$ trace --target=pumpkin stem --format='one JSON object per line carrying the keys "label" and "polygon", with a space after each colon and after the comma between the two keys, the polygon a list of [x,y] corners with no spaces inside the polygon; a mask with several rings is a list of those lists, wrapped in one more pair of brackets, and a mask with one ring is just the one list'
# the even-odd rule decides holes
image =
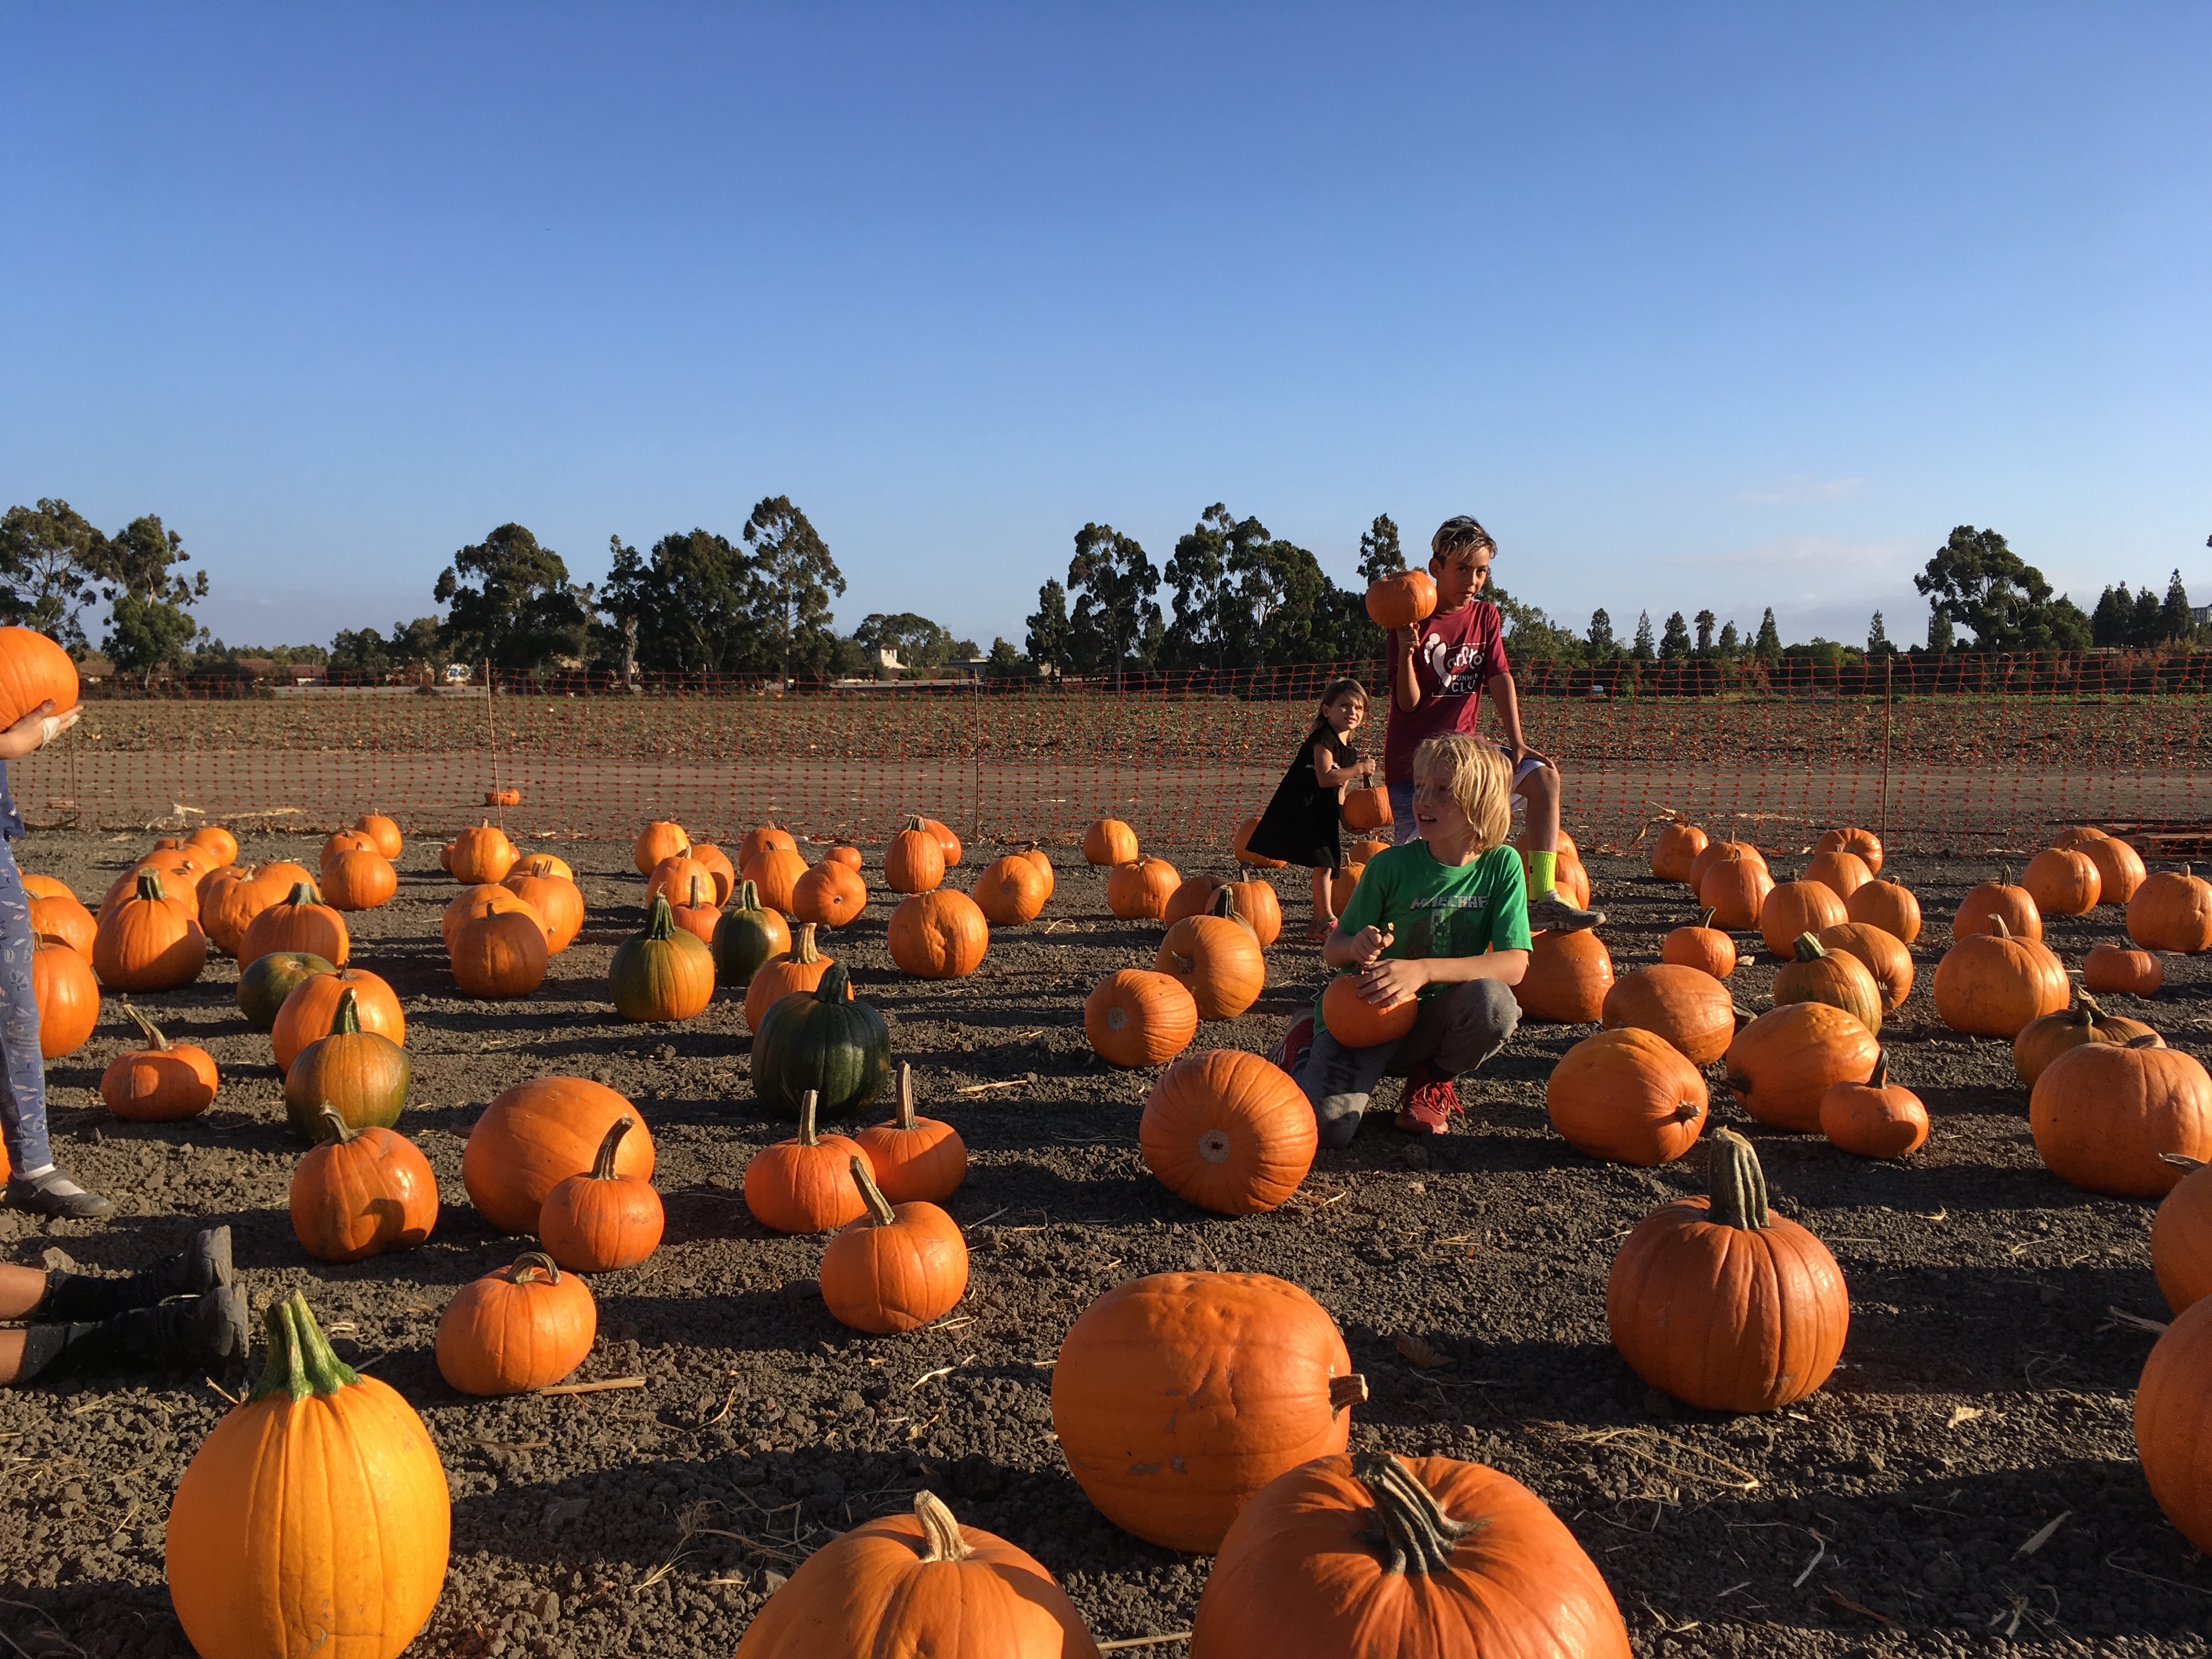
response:
{"label": "pumpkin stem", "polygon": [[915,1130],[917,1126],[911,1062],[902,1060],[896,1079],[897,1127],[902,1130]]}
{"label": "pumpkin stem", "polygon": [[667,940],[672,937],[674,927],[672,909],[665,891],[654,895],[651,915],[642,936],[648,940]]}
{"label": "pumpkin stem", "polygon": [[695,875],[690,881],[689,908],[708,908],[706,902],[702,899],[700,890],[702,878]]}
{"label": "pumpkin stem", "polygon": [[1444,1570],[1458,1541],[1474,1528],[1473,1524],[1449,1518],[1434,1496],[1399,1458],[1388,1453],[1364,1452],[1353,1455],[1352,1473],[1373,1499],[1380,1530],[1362,1533],[1362,1538],[1380,1544],[1389,1575],[1424,1574]]}
{"label": "pumpkin stem", "polygon": [[333,1106],[325,1103],[316,1109],[318,1139],[327,1140],[331,1144],[343,1146],[357,1137],[361,1131],[353,1128]]}
{"label": "pumpkin stem", "polygon": [[802,1094],[796,1139],[799,1146],[811,1147],[818,1144],[816,1125],[818,1096],[817,1091],[810,1089]]}
{"label": "pumpkin stem", "polygon": [[333,1034],[358,1034],[361,1030],[356,991],[349,987],[343,990],[333,1022]]}
{"label": "pumpkin stem", "polygon": [[797,941],[791,952],[790,960],[801,964],[811,964],[821,959],[815,947],[816,925],[810,922],[801,924]]}
{"label": "pumpkin stem", "polygon": [[865,1158],[856,1154],[848,1159],[851,1173],[867,1211],[866,1224],[878,1227],[893,1225],[896,1218],[893,1207],[872,1179],[869,1164]]}
{"label": "pumpkin stem", "polygon": [[1795,957],[1799,963],[1808,963],[1822,959],[1827,954],[1816,935],[1809,933],[1800,933],[1793,942],[1792,948]]}
{"label": "pumpkin stem", "polygon": [[836,1004],[849,1002],[854,1000],[849,980],[849,973],[842,963],[832,962],[812,994],[817,1000]]}
{"label": "pumpkin stem", "polygon": [[270,1305],[264,1316],[269,1351],[262,1377],[246,1398],[249,1404],[281,1392],[295,1402],[311,1395],[329,1395],[361,1381],[359,1375],[336,1356],[312,1314],[303,1294],[295,1291],[289,1299]]}
{"label": "pumpkin stem", "polygon": [[750,880],[741,880],[738,886],[734,908],[740,912],[758,911],[761,908],[757,884]]}
{"label": "pumpkin stem", "polygon": [[2162,1041],[2155,1033],[2147,1032],[2128,1040],[2124,1046],[2132,1049],[2143,1049],[2164,1047]]}
{"label": "pumpkin stem", "polygon": [[543,1271],[548,1284],[557,1285],[561,1279],[561,1269],[550,1255],[540,1251],[530,1251],[519,1255],[505,1272],[505,1277],[512,1283],[521,1283],[532,1271]]}
{"label": "pumpkin stem", "polygon": [[1328,1391],[1332,1417],[1353,1405],[1366,1403],[1370,1396],[1369,1386],[1363,1374],[1353,1373],[1347,1376],[1330,1378]]}
{"label": "pumpkin stem", "polygon": [[2013,936],[2002,916],[1996,913],[1990,913],[1990,919],[1993,925],[1995,937],[2009,940]]}
{"label": "pumpkin stem", "polygon": [[975,1553],[965,1542],[957,1519],[946,1505],[932,1492],[923,1490],[916,1492],[913,1508],[924,1533],[925,1546],[921,1559],[927,1562],[960,1561]]}
{"label": "pumpkin stem", "polygon": [[1696,925],[1702,928],[1711,929],[1717,910],[1712,907],[1702,909]]}
{"label": "pumpkin stem", "polygon": [[1875,1064],[1867,1086],[1876,1091],[1883,1090],[1887,1085],[1887,1060],[1886,1048],[1878,1047]]}
{"label": "pumpkin stem", "polygon": [[149,1047],[156,1051],[167,1051],[172,1046],[161,1031],[135,1006],[125,1002],[123,1012],[138,1026],[147,1041]]}
{"label": "pumpkin stem", "polygon": [[2170,1164],[2189,1170],[2194,1170],[2206,1167],[2204,1161],[2192,1158],[2185,1154],[2168,1152],[2159,1154],[2160,1158]]}
{"label": "pumpkin stem", "polygon": [[2076,1024],[2087,1024],[2103,1022],[2107,1017],[2094,999],[2085,991],[2077,994],[2078,1002]]}
{"label": "pumpkin stem", "polygon": [[142,900],[161,901],[167,896],[159,874],[149,869],[143,869],[138,872],[135,887],[135,896]]}
{"label": "pumpkin stem", "polygon": [[635,1119],[625,1115],[611,1125],[598,1148],[590,1173],[592,1179],[609,1180],[616,1178],[615,1163],[619,1144],[634,1126]]}
{"label": "pumpkin stem", "polygon": [[301,906],[315,904],[320,902],[320,895],[313,883],[302,881],[295,883],[285,903],[293,906]]}
{"label": "pumpkin stem", "polygon": [[1717,1130],[1710,1144],[1708,1162],[1709,1220],[1713,1224],[1749,1231],[1763,1230],[1769,1224],[1770,1214],[1766,1183],[1756,1152],[1749,1141],[1729,1129]]}

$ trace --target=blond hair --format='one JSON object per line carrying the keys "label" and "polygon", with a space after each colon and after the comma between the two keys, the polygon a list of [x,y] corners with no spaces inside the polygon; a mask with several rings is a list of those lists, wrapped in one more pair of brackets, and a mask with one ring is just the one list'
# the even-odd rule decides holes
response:
{"label": "blond hair", "polygon": [[1445,521],[1433,535],[1431,544],[1432,559],[1443,560],[1458,552],[1468,550],[1487,550],[1496,555],[1496,544],[1488,532],[1471,515],[1458,515]]}
{"label": "blond hair", "polygon": [[1504,751],[1486,738],[1464,732],[1432,737],[1419,744],[1412,763],[1416,778],[1428,777],[1443,784],[1475,830],[1477,852],[1486,852],[1504,844],[1510,831],[1510,769]]}

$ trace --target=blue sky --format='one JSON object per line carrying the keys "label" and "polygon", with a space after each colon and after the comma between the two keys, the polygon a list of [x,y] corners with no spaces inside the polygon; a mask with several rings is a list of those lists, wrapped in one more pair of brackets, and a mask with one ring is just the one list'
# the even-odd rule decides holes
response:
{"label": "blue sky", "polygon": [[1748,627],[1771,603],[1788,637],[1861,638],[1877,605],[1900,641],[1925,629],[1910,578],[1955,523],[1990,525],[2085,604],[2111,579],[2212,593],[2212,8],[2193,6],[1302,7],[0,7],[14,104],[0,155],[8,257],[0,265],[0,488],[9,502],[61,495],[106,527],[159,511],[212,577],[204,618],[232,643],[311,641],[422,613],[453,550],[512,518],[597,579],[611,532],[638,544],[696,525],[734,535],[757,498],[788,493],[825,533],[851,584],[837,615],[915,609],[978,639],[1013,637],[1086,519],[1135,534],[1157,558],[1217,499],[1313,549],[1348,584],[1359,531],[1387,510],[1415,543],[1449,513],[1474,511],[1499,538],[1499,580],[1566,620],[1711,607]]}

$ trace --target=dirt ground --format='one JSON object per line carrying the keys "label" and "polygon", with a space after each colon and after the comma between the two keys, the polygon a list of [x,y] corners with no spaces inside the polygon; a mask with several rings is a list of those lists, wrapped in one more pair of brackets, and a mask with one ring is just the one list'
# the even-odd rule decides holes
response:
{"label": "dirt ground", "polygon": [[[964,1520],[1018,1541],[1061,1577],[1101,1640],[1186,1631],[1208,1564],[1137,1542],[1103,1520],[1073,1484],[1050,1434],[1049,1370],[1061,1333],[1089,1299],[1126,1277],[1188,1267],[1268,1271],[1304,1285],[1333,1312],[1373,1390],[1352,1443],[1486,1461],[1528,1484],[1564,1516],[1607,1577],[1642,1655],[2203,1654],[2212,1649],[2212,1566],[2162,1521],[2133,1457],[2131,1392],[2153,1334],[2118,1315],[2165,1318],[2147,1255],[2152,1206],[2080,1194],[2042,1170],[2004,1044],[1952,1036],[1936,1021],[1927,988],[1955,902],[1990,866],[1897,857],[1929,916],[1912,1000],[1887,1030],[1894,1075],[1928,1101],[1936,1134],[1909,1164],[1874,1164],[1749,1123],[1716,1080],[1714,1120],[1752,1133],[1781,1207],[1829,1243],[1853,1292],[1851,1338],[1835,1377],[1799,1408],[1745,1419],[1684,1410],[1635,1379],[1607,1340],[1602,1291],[1613,1249],[1638,1217],[1697,1183],[1690,1167],[1641,1171],[1585,1160],[1548,1129],[1542,1081],[1582,1030],[1532,1025],[1463,1091],[1470,1114],[1448,1139],[1416,1145],[1374,1120],[1349,1152],[1322,1153],[1298,1199],[1273,1215],[1227,1221],[1186,1207],[1141,1166],[1135,1131],[1151,1075],[1108,1069],[1083,1039],[1080,1001],[1103,972],[1151,961],[1158,929],[1111,918],[1100,878],[1066,854],[1044,921],[1000,933],[977,975],[947,986],[904,981],[887,959],[882,903],[831,944],[916,1066],[924,1110],[957,1123],[972,1152],[969,1181],[950,1202],[975,1255],[969,1297],[939,1326],[896,1339],[860,1337],[830,1320],[813,1285],[820,1241],[767,1235],[738,1195],[746,1158],[787,1131],[752,1110],[742,1019],[727,997],[684,1027],[625,1026],[603,994],[611,947],[636,924],[638,882],[623,844],[548,842],[580,872],[592,919],[536,997],[493,1006],[456,999],[437,942],[438,911],[453,891],[428,839],[410,843],[398,898],[356,920],[356,961],[390,978],[406,1003],[416,1091],[402,1123],[436,1166],[447,1203],[425,1248],[345,1267],[315,1265],[295,1245],[284,1206],[295,1160],[267,1042],[236,1012],[232,963],[144,1006],[217,1056],[225,1080],[212,1111],[172,1127],[120,1124],[93,1092],[102,1066],[127,1043],[119,1014],[50,1074],[58,1156],[121,1206],[109,1224],[47,1224],[0,1210],[0,1260],[130,1270],[216,1221],[231,1224],[256,1304],[302,1289],[346,1358],[404,1392],[442,1449],[455,1503],[451,1576],[415,1656],[727,1655],[766,1594],[830,1534],[936,1488]],[[596,1278],[601,1337],[580,1377],[646,1376],[642,1390],[481,1402],[446,1387],[430,1352],[436,1318],[454,1287],[516,1254],[467,1204],[459,1171],[465,1135],[489,1098],[524,1076],[594,1076],[636,1100],[657,1140],[668,1242],[642,1269]],[[22,1655],[159,1656],[188,1652],[161,1583],[165,1506],[185,1462],[226,1407],[208,1380],[85,1376],[7,1395],[0,1407],[0,1635]],[[1638,860],[1591,860],[1617,966],[1647,963],[1687,907]],[[1286,872],[1287,928],[1259,1006],[1200,1042],[1265,1050],[1321,974],[1302,937],[1303,872]],[[94,898],[149,838],[45,835],[21,859]],[[2203,966],[2176,960],[2155,1002],[2112,1001],[2202,1057],[2210,1037]],[[2110,909],[2050,927],[2067,959],[2120,932]],[[246,856],[314,858],[314,841],[255,836]],[[1770,969],[1753,964],[1733,981],[1747,1006],[1764,1006]],[[1396,1346],[1416,1336],[1449,1363],[1420,1370]]]}

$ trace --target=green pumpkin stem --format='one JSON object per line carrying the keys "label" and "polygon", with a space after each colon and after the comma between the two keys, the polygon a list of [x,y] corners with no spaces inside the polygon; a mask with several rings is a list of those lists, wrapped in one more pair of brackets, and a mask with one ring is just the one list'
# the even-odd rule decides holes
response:
{"label": "green pumpkin stem", "polygon": [[356,1139],[361,1132],[350,1126],[335,1107],[326,1103],[315,1108],[315,1137],[319,1142],[343,1146]]}
{"label": "green pumpkin stem", "polygon": [[1400,1459],[1388,1453],[1361,1452],[1352,1457],[1352,1474],[1366,1490],[1373,1502],[1379,1530],[1364,1531],[1359,1536],[1379,1546],[1389,1575],[1425,1574],[1446,1570],[1457,1543],[1476,1528],[1447,1516],[1435,1497]]}
{"label": "green pumpkin stem", "polygon": [[812,1147],[818,1144],[816,1123],[818,1098],[818,1091],[809,1090],[805,1091],[801,1097],[796,1139],[800,1146]]}
{"label": "green pumpkin stem", "polygon": [[789,960],[802,964],[811,964],[821,959],[815,945],[816,925],[810,922],[801,924],[797,939],[789,953]]}
{"label": "green pumpkin stem", "polygon": [[269,1351],[262,1377],[247,1396],[248,1405],[281,1392],[295,1403],[312,1395],[328,1396],[361,1382],[360,1375],[338,1358],[315,1321],[303,1295],[295,1291],[289,1299],[272,1304],[264,1316]]}
{"label": "green pumpkin stem", "polygon": [[[846,1003],[854,1000],[848,971],[842,963],[832,962],[812,994],[817,1000],[836,1004]],[[805,931],[811,933],[811,923]]]}
{"label": "green pumpkin stem", "polygon": [[615,1165],[619,1145],[635,1122],[632,1117],[625,1115],[611,1125],[599,1146],[589,1174],[592,1179],[609,1180],[617,1178]]}
{"label": "green pumpkin stem", "polygon": [[161,1052],[168,1051],[172,1046],[160,1030],[140,1011],[125,1002],[123,1012],[139,1027],[151,1049]]}
{"label": "green pumpkin stem", "polygon": [[135,896],[141,900],[160,902],[166,898],[166,892],[160,876],[157,872],[149,869],[142,869],[137,873],[135,887]]}
{"label": "green pumpkin stem", "polygon": [[349,986],[342,993],[333,1021],[332,1034],[360,1034],[361,1029],[356,991]]}
{"label": "green pumpkin stem", "polygon": [[1815,934],[1807,932],[1798,935],[1793,942],[1792,949],[1796,960],[1801,963],[1811,963],[1823,958],[1828,954]]}
{"label": "green pumpkin stem", "polygon": [[893,1206],[874,1182],[866,1158],[856,1154],[848,1159],[851,1173],[866,1209],[866,1223],[875,1227],[893,1225],[896,1218]]}
{"label": "green pumpkin stem", "polygon": [[319,904],[321,901],[319,890],[313,883],[302,881],[295,883],[289,895],[283,902],[295,907]]}
{"label": "green pumpkin stem", "polygon": [[740,913],[759,913],[762,908],[757,884],[749,878],[738,882],[732,908]]}
{"label": "green pumpkin stem", "polygon": [[550,1255],[541,1251],[529,1251],[520,1255],[500,1274],[512,1283],[521,1283],[531,1271],[543,1271],[548,1284],[556,1285],[560,1284],[562,1274],[560,1267]]}
{"label": "green pumpkin stem", "polygon": [[1710,1144],[1708,1164],[1709,1222],[1747,1231],[1763,1230],[1769,1224],[1770,1212],[1766,1184],[1756,1152],[1749,1141],[1731,1130],[1716,1131]]}
{"label": "green pumpkin stem", "polygon": [[672,911],[665,891],[655,894],[649,919],[642,936],[645,939],[659,941],[671,939],[674,931]]}
{"label": "green pumpkin stem", "polygon": [[916,1492],[914,1504],[915,1513],[924,1532],[925,1547],[921,1559],[925,1562],[960,1561],[973,1554],[973,1550],[966,1544],[957,1519],[946,1505],[933,1493],[926,1489]]}

